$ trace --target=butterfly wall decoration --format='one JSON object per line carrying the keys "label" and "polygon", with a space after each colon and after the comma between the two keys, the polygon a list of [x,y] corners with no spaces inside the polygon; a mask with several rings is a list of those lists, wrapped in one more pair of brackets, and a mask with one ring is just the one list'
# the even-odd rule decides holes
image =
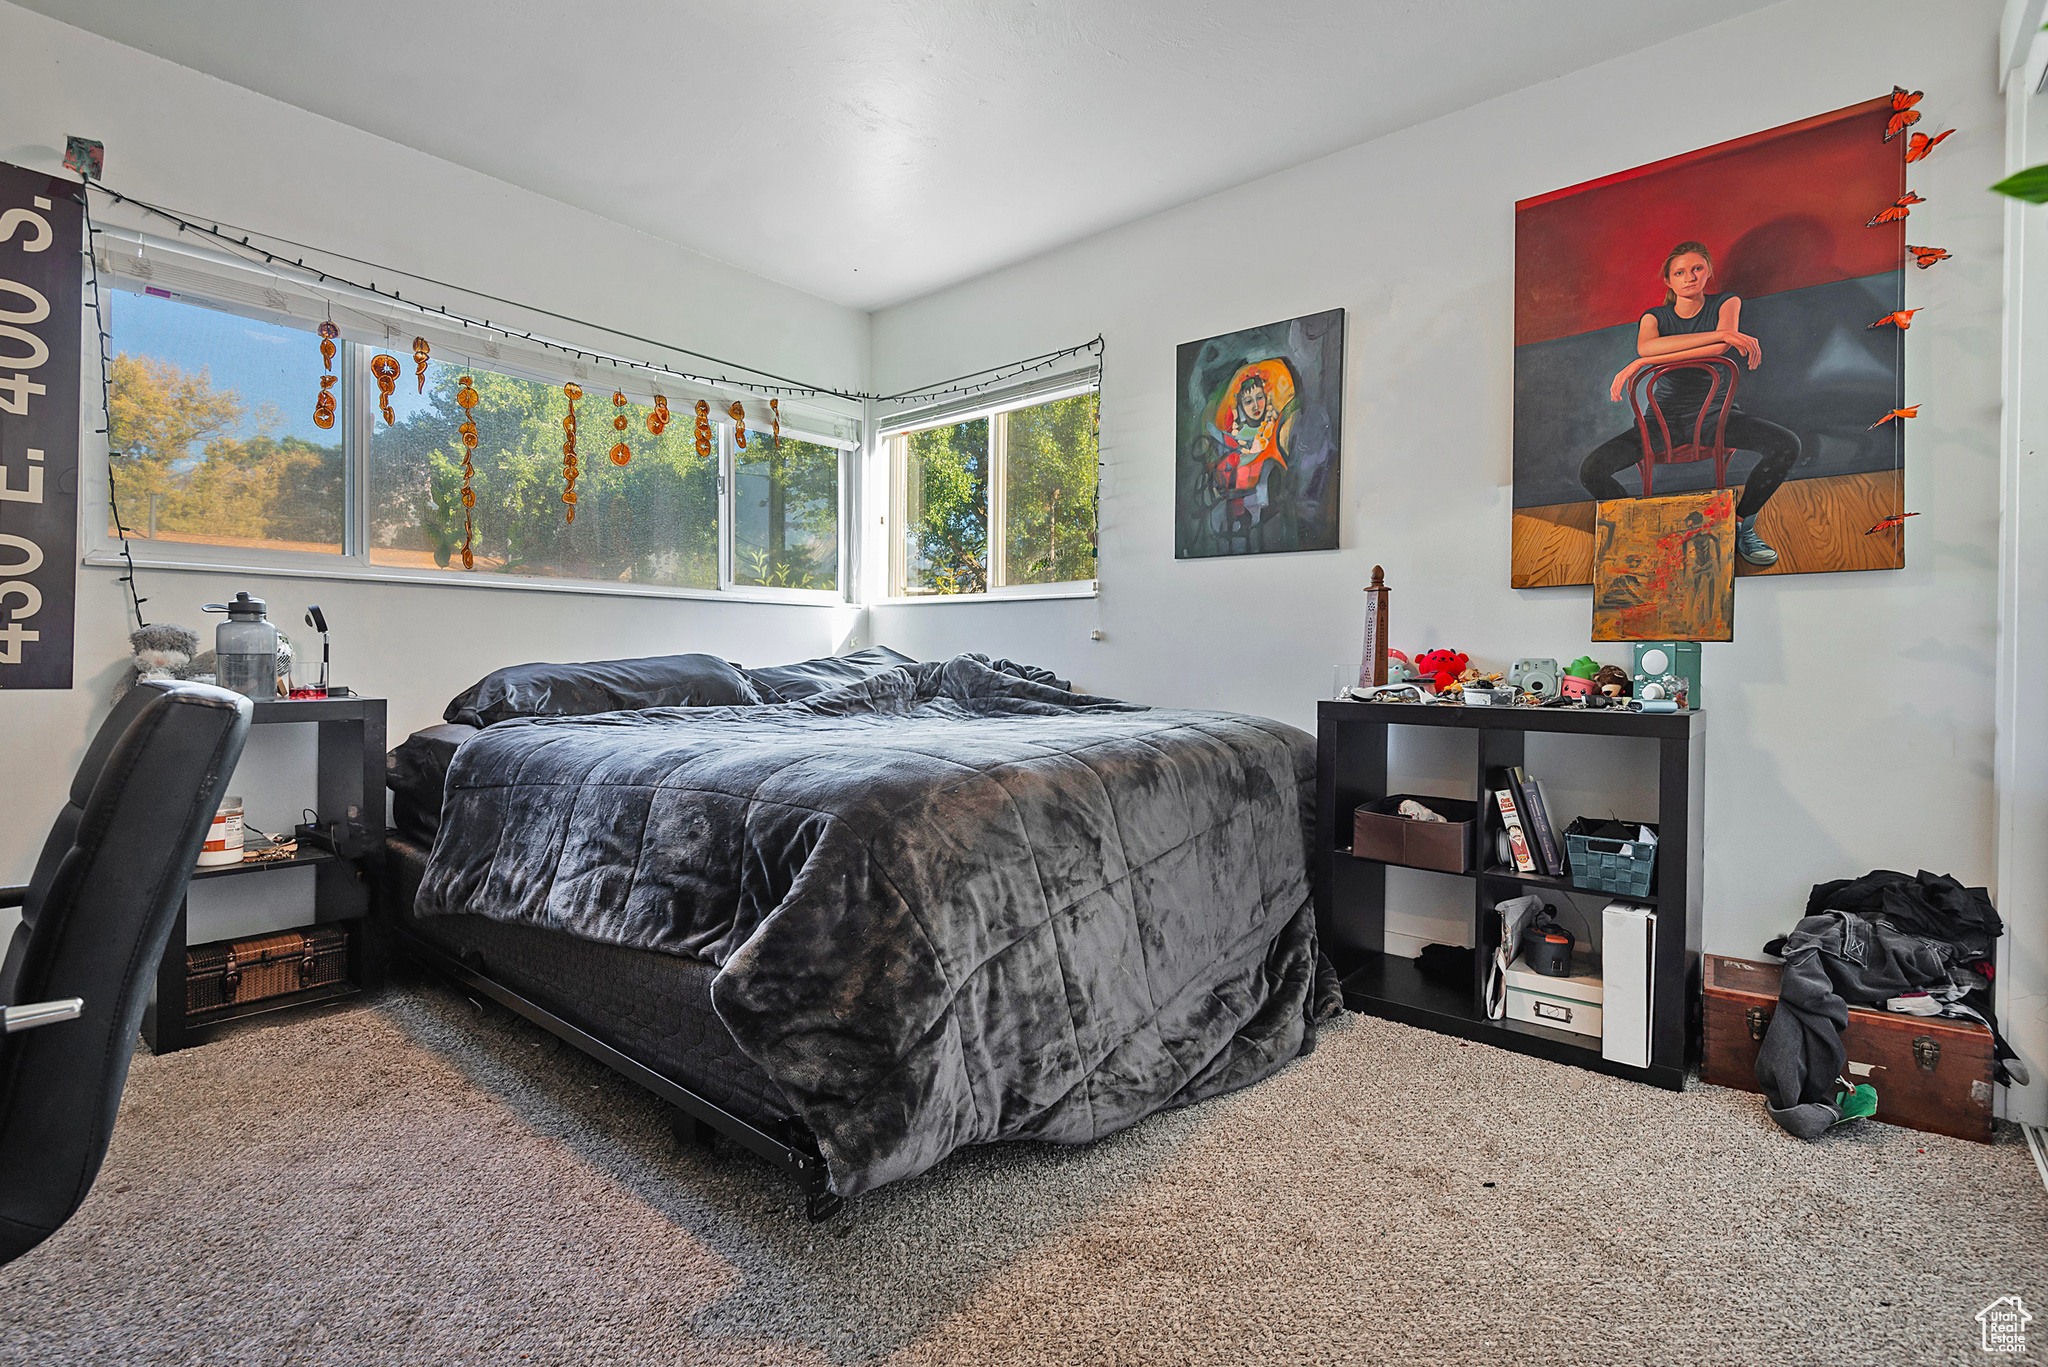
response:
{"label": "butterfly wall decoration", "polygon": [[1884,139],[1887,143],[1922,118],[1921,112],[1914,108],[1923,97],[1924,92],[1917,91],[1909,92],[1902,87],[1894,86],[1891,98],[1892,113],[1888,121]]}
{"label": "butterfly wall decoration", "polygon": [[1896,200],[1892,205],[1881,211],[1867,223],[1865,227],[1875,227],[1885,223],[1902,220],[1909,216],[1911,205],[1926,202],[1924,198],[1909,191]]}
{"label": "butterfly wall decoration", "polygon": [[1921,133],[1913,133],[1910,137],[1905,159],[1909,163],[1923,160],[1944,140],[1953,134],[1955,130],[1949,129],[1932,136]]}

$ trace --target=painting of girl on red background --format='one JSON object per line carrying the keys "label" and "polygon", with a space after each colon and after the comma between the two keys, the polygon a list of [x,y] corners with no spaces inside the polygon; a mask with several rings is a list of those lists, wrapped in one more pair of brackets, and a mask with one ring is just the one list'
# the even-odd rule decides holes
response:
{"label": "painting of girl on red background", "polygon": [[1903,400],[1903,334],[1869,324],[1903,306],[1904,221],[1865,227],[1873,213],[1905,193],[1905,137],[1886,142],[1887,97],[1520,202],[1517,207],[1513,585],[1523,587],[1591,583],[1595,503],[1642,495],[1646,432],[1657,462],[1648,467],[1656,496],[1712,489],[1718,477],[1737,490],[1737,574],[1900,568],[1904,541],[1896,534],[1865,536],[1864,530],[1903,505],[1903,451],[1900,424],[1869,425]]}

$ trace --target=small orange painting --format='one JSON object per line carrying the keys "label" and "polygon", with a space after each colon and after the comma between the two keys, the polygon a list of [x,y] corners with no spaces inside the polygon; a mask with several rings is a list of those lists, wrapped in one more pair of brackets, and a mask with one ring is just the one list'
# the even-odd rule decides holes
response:
{"label": "small orange painting", "polygon": [[1704,492],[1661,497],[1602,500],[1595,515],[1593,641],[1732,641],[1736,544],[1735,492],[1717,489]]}

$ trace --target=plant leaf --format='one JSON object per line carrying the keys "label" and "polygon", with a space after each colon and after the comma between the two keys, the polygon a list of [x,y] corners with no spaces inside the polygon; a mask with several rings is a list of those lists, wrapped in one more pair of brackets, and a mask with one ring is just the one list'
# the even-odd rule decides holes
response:
{"label": "plant leaf", "polygon": [[1989,187],[1992,191],[2035,204],[2048,203],[2048,163],[2024,169]]}

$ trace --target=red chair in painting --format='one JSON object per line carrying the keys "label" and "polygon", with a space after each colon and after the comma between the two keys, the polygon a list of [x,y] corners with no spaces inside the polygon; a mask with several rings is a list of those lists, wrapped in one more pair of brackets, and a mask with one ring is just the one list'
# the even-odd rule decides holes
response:
{"label": "red chair in painting", "polygon": [[[1716,489],[1725,487],[1729,449],[1724,440],[1728,409],[1732,406],[1740,367],[1729,357],[1711,357],[1652,365],[1639,372],[1629,384],[1629,397],[1644,455],[1638,465],[1644,498],[1652,496],[1653,466],[1713,460]],[[1690,442],[1674,446],[1670,430],[1654,392],[1657,380],[1666,374],[1690,369],[1703,370],[1709,373],[1709,389],[1695,419]],[[1705,440],[1704,420],[1709,412],[1719,413],[1711,442]],[[1653,438],[1650,420],[1654,419],[1658,437]]]}

